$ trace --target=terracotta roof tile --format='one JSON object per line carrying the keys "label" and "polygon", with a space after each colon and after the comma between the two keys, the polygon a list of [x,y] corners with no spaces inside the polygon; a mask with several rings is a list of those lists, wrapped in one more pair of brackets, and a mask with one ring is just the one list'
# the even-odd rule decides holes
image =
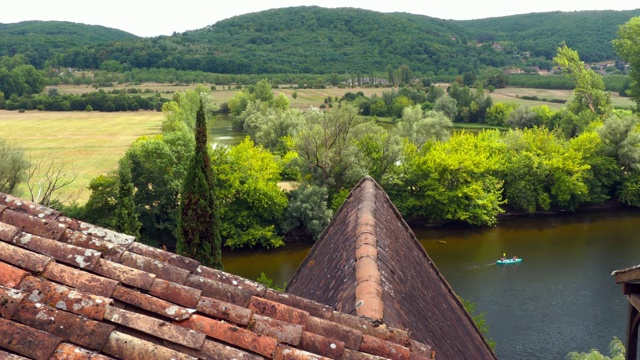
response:
{"label": "terracotta roof tile", "polygon": [[156,248],[138,242],[134,242],[128,247],[128,251],[154,259],[186,270],[189,272],[194,272],[200,265],[199,261]]}
{"label": "terracotta roof tile", "polygon": [[257,333],[275,338],[279,341],[285,343],[296,346],[299,345],[303,329],[301,325],[293,324],[257,314],[253,314],[251,321],[247,328]]}
{"label": "terracotta roof tile", "polygon": [[2,222],[0,222],[0,240],[7,242],[11,242],[13,238],[17,235],[20,230],[18,227]]}
{"label": "terracotta roof tile", "polygon": [[38,253],[50,256],[61,262],[77,267],[90,270],[94,268],[102,253],[97,251],[59,242],[51,239],[27,233],[24,233],[14,238],[12,242],[14,244]]}
{"label": "terracotta roof tile", "polygon": [[330,321],[361,331],[364,334],[378,337],[384,340],[390,341],[402,345],[406,345],[408,341],[409,336],[407,331],[378,324],[373,325],[368,319],[353,316],[335,311]]}
{"label": "terracotta roof tile", "polygon": [[119,284],[115,289],[112,295],[113,298],[122,302],[171,319],[179,321],[189,318],[194,311],[193,309],[189,309],[175,304],[171,302],[148,295],[132,289],[127,288]]}
{"label": "terracotta roof tile", "polygon": [[70,229],[66,229],[61,239],[63,242],[82,247],[95,250],[101,252],[104,259],[116,262],[120,262],[122,255],[126,250],[126,248],[108,241]]}
{"label": "terracotta roof tile", "polygon": [[198,349],[202,347],[205,339],[205,335],[201,333],[178,326],[172,324],[164,321],[147,316],[109,306],[105,314],[105,319],[110,321],[142,332],[166,340],[194,349]]}
{"label": "terracotta roof tile", "polygon": [[300,347],[303,350],[334,359],[340,358],[346,348],[344,342],[306,331],[303,331],[301,338]]}
{"label": "terracotta roof tile", "polygon": [[360,346],[362,339],[362,332],[349,327],[337,324],[330,321],[312,316],[309,320],[305,329],[310,332],[324,336],[331,339],[335,339],[344,342],[346,348],[357,350]]}
{"label": "terracotta roof tile", "polygon": [[20,356],[21,355],[10,354],[1,350],[0,351],[0,359],[7,360],[28,360],[30,359]]}
{"label": "terracotta roof tile", "polygon": [[60,212],[32,202],[7,194],[0,194],[0,204],[17,211],[26,213],[43,219],[52,220],[56,219],[60,214]]}
{"label": "terracotta roof tile", "polygon": [[100,351],[110,333],[114,330],[113,326],[97,321],[85,319],[78,315],[63,311],[42,303],[26,300],[21,302],[18,310],[12,320],[56,336],[62,339],[87,348],[93,350]]}
{"label": "terracotta roof tile", "polygon": [[280,344],[277,348],[274,359],[277,360],[293,360],[297,359],[308,360],[322,360],[327,358],[310,353],[294,348]]}
{"label": "terracotta roof tile", "polygon": [[76,290],[63,285],[57,284],[42,278],[28,276],[20,283],[19,288],[22,291],[33,301],[49,304],[59,309],[70,312],[100,321],[102,320],[107,306],[114,302],[109,298]]}
{"label": "terracotta roof tile", "polygon": [[248,353],[231,347],[225,344],[215,341],[207,339],[204,343],[202,349],[198,350],[191,349],[180,345],[168,342],[165,342],[165,346],[197,358],[207,360],[224,360],[228,359],[245,360],[259,360],[264,359],[264,357]]}
{"label": "terracotta roof tile", "polygon": [[128,335],[118,331],[113,331],[102,350],[102,352],[120,359],[135,360],[147,360],[151,359],[166,360],[190,360],[195,358],[180,352]]}
{"label": "terracotta roof tile", "polygon": [[264,285],[254,281],[243,278],[239,276],[215,269],[200,266],[195,272],[195,275],[229,285],[243,289],[255,296],[264,297],[265,293],[267,289]]}
{"label": "terracotta roof tile", "polygon": [[42,272],[48,263],[52,260],[51,257],[39,254],[35,252],[18,247],[4,242],[0,242],[0,260],[30,271],[38,273]]}
{"label": "terracotta roof tile", "polygon": [[158,278],[156,278],[153,283],[151,289],[149,290],[149,294],[175,303],[190,308],[195,308],[203,291],[199,289],[175,283]]}
{"label": "terracotta roof tile", "polygon": [[212,298],[202,296],[197,306],[197,311],[216,318],[229,321],[239,325],[245,326],[249,324],[253,313],[252,310],[233,304]]}
{"label": "terracotta roof tile", "polygon": [[250,301],[248,307],[252,310],[259,314],[280,320],[304,326],[306,325],[309,317],[309,313],[290,306],[254,296]]}
{"label": "terracotta roof tile", "polygon": [[98,274],[111,279],[119,281],[124,284],[145,290],[149,290],[154,282],[156,275],[104,259],[99,259],[93,271]]}
{"label": "terracotta roof tile", "polygon": [[113,358],[108,357],[86,349],[67,343],[61,343],[57,348],[49,359],[50,360],[108,360]]}
{"label": "terracotta roof tile", "polygon": [[130,246],[135,241],[135,237],[117,232],[77,220],[64,217],[58,217],[57,221],[66,225],[70,228],[85,234],[90,235],[109,242],[126,248]]}
{"label": "terracotta roof tile", "polygon": [[363,335],[362,343],[359,350],[368,353],[389,358],[405,360],[410,360],[410,351],[406,348],[394,343],[389,342],[369,335]]}
{"label": "terracotta roof tile", "polygon": [[3,262],[0,262],[0,285],[7,287],[12,288],[16,287],[28,273],[25,271]]}
{"label": "terracotta roof tile", "polygon": [[220,321],[195,314],[189,319],[176,324],[204,333],[208,336],[256,353],[267,357],[272,358],[276,348],[278,341],[274,338],[257,334],[249,330],[242,328]]}
{"label": "terracotta roof tile", "polygon": [[27,357],[38,360],[44,360],[48,359],[62,340],[62,339],[46,332],[41,331],[19,323],[0,318],[0,347]]}
{"label": "terracotta roof tile", "polygon": [[17,310],[20,303],[26,295],[24,293],[18,290],[0,286],[0,316],[7,319],[11,319]]}
{"label": "terracotta roof tile", "polygon": [[150,258],[128,251],[127,251],[122,255],[121,262],[124,265],[151,273],[155,274],[157,278],[162,279],[179,284],[183,284],[189,275],[189,271],[167,263],[163,263],[162,261]]}
{"label": "terracotta roof tile", "polygon": [[430,360],[435,359],[435,352],[431,348],[431,347],[425,344],[418,342],[414,340],[410,340],[410,344],[411,358],[413,360]]}
{"label": "terracotta roof tile", "polygon": [[293,294],[289,294],[267,289],[265,296],[267,299],[278,302],[301,309],[316,317],[327,319],[331,318],[333,312],[333,308],[323,304],[298,296]]}
{"label": "terracotta roof tile", "polygon": [[64,224],[38,217],[8,209],[5,209],[0,215],[0,221],[17,227],[31,234],[36,235],[55,240],[59,240],[66,228]]}
{"label": "terracotta roof tile", "polygon": [[252,295],[250,292],[239,287],[233,286],[213,280],[194,275],[190,275],[185,284],[191,287],[202,290],[202,295],[215,298],[241,306],[246,307]]}
{"label": "terracotta roof tile", "polygon": [[341,358],[339,359],[344,360],[387,360],[387,358],[382,357],[374,355],[364,353],[357,351],[346,349]]}
{"label": "terracotta roof tile", "polygon": [[101,296],[110,297],[118,282],[113,280],[102,277],[80,270],[72,268],[68,266],[51,262],[45,269],[42,274],[44,277],[69,286],[74,287],[87,292]]}

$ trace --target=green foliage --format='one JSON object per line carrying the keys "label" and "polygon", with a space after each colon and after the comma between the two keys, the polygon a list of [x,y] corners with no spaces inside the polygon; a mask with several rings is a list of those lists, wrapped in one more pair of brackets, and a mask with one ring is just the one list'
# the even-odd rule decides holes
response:
{"label": "green foliage", "polygon": [[423,112],[420,106],[411,106],[404,109],[402,115],[402,121],[397,124],[396,131],[399,136],[406,138],[420,149],[427,141],[448,141],[453,123],[443,112],[433,111]]}
{"label": "green foliage", "polygon": [[621,202],[630,206],[640,207],[640,173],[636,172],[631,172],[625,176],[619,190],[618,198]]}
{"label": "green foliage", "polygon": [[567,102],[567,109],[575,114],[579,114],[583,111],[589,110],[594,113],[604,117],[610,113],[612,108],[610,94],[605,92],[604,82],[601,75],[590,69],[585,68],[584,62],[580,60],[578,53],[564,44],[556,50],[558,54],[553,60],[566,74],[566,76],[571,77],[576,83],[572,98]]}
{"label": "green foliage", "polygon": [[587,353],[583,353],[573,352],[567,354],[567,360],[625,360],[626,350],[624,344],[617,337],[613,337],[613,339],[610,344],[608,348],[609,356],[603,355],[597,349],[593,349]]}
{"label": "green foliage", "polygon": [[90,181],[89,186],[91,194],[87,202],[84,207],[84,215],[80,219],[96,225],[111,229],[115,229],[115,213],[117,205],[118,191],[118,174],[113,173],[106,175],[100,175]]}
{"label": "green foliage", "polygon": [[132,182],[130,164],[126,159],[121,159],[118,172],[117,199],[117,203],[115,211],[115,222],[114,227],[116,231],[134,236],[138,240],[140,237],[140,232],[141,224],[138,219],[138,215],[136,211],[134,200],[135,189]]}
{"label": "green foliage", "polygon": [[257,100],[249,103],[241,115],[244,131],[258,144],[273,152],[280,153],[286,152],[287,148],[286,140],[297,133],[304,122],[303,113],[297,109],[288,109],[288,104],[286,109],[281,109],[274,106],[268,106],[268,103]]}
{"label": "green foliage", "polygon": [[465,309],[471,316],[474,322],[489,345],[491,349],[495,350],[496,342],[490,338],[488,338],[489,333],[489,329],[484,316],[484,313],[476,313],[476,307],[475,303],[471,302],[470,300],[466,300],[458,296],[459,299],[462,303]]}
{"label": "green foliage", "polygon": [[11,99],[14,95],[20,97],[20,96],[36,94],[41,92],[44,88],[45,84],[45,79],[41,72],[37,70],[31,65],[27,63],[25,57],[17,56],[11,58],[4,56],[0,58],[0,92],[4,93],[4,99]]}
{"label": "green foliage", "polygon": [[493,105],[489,108],[487,110],[485,121],[488,125],[503,126],[507,124],[507,120],[512,112],[517,108],[517,104],[509,102],[510,103],[497,103]]}
{"label": "green foliage", "polygon": [[638,170],[640,166],[640,130],[638,126],[640,123],[640,118],[634,115],[626,115],[620,116],[615,114],[605,119],[603,125],[597,129],[598,132],[603,141],[605,153],[609,156],[615,158],[623,170],[632,169]]}
{"label": "green foliage", "polygon": [[218,269],[222,269],[221,250],[222,245],[220,223],[215,195],[214,173],[212,169],[207,138],[207,132],[204,105],[200,99],[196,117],[195,132],[195,150],[183,182],[183,187],[180,196],[180,204],[177,231],[177,239],[176,252],[199,261],[204,265]]}
{"label": "green foliage", "polygon": [[259,283],[264,285],[268,288],[278,291],[284,292],[285,290],[285,286],[280,286],[272,284],[274,280],[270,278],[263,272],[261,272],[261,275],[255,280]]}
{"label": "green foliage", "polygon": [[640,17],[634,17],[622,25],[618,29],[618,38],[613,40],[613,44],[619,56],[627,62],[631,66],[630,76],[632,80],[625,92],[628,96],[632,97],[640,109],[640,45],[637,40],[640,35]]}
{"label": "green foliage", "polygon": [[389,169],[401,158],[402,153],[403,141],[401,137],[396,131],[386,130],[380,126],[372,123],[368,123],[354,128],[354,133],[355,143],[362,161],[362,166],[366,169],[369,175],[379,182],[382,182]]}
{"label": "green foliage", "polygon": [[30,163],[26,157],[24,149],[3,139],[0,139],[0,192],[13,194],[16,190],[17,186],[26,179],[27,173]]}
{"label": "green foliage", "polygon": [[221,234],[225,245],[233,249],[237,248],[261,246],[267,248],[277,247],[284,244],[282,239],[277,232],[276,225],[281,223],[283,213],[287,206],[287,196],[278,186],[282,165],[269,151],[255,144],[247,137],[243,142],[230,148],[219,147],[214,150],[212,157],[212,163],[216,173],[216,197],[220,208]]}
{"label": "green foliage", "polygon": [[289,204],[285,212],[282,230],[287,233],[300,229],[314,240],[317,240],[331,220],[333,214],[333,210],[327,208],[328,194],[326,188],[321,187],[309,184],[303,184],[289,193]]}

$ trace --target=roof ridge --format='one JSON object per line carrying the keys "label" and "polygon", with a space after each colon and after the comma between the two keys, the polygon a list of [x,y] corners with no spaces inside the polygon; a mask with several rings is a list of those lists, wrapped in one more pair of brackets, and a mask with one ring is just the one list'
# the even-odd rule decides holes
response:
{"label": "roof ridge", "polygon": [[366,317],[381,322],[383,321],[384,305],[382,299],[381,275],[378,265],[378,251],[375,214],[376,201],[375,186],[372,178],[365,179],[361,184],[361,190],[363,194],[363,200],[358,210],[356,224],[356,241],[355,250],[356,262],[355,266],[356,288],[355,287],[356,302],[355,307],[357,315]]}

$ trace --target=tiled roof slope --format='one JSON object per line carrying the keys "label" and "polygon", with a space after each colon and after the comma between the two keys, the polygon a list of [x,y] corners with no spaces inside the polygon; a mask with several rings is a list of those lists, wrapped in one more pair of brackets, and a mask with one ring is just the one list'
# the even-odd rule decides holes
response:
{"label": "tiled roof slope", "polygon": [[344,313],[360,316],[365,316],[385,325],[408,330],[411,337],[430,346],[435,351],[436,359],[496,359],[495,355],[450,286],[430,258],[385,192],[371,177],[365,177],[351,192],[320,239],[311,250],[288,284],[286,291],[331,306]]}
{"label": "tiled roof slope", "polygon": [[432,352],[427,346],[411,340],[405,331],[376,326],[366,319],[343,314],[317,302],[267,289],[262,285],[234,275],[202,266],[197,261],[135,242],[133,238],[66,217],[54,210],[0,193],[0,359],[110,359],[114,358],[139,360],[162,359],[319,359],[328,358],[351,359],[431,359]]}

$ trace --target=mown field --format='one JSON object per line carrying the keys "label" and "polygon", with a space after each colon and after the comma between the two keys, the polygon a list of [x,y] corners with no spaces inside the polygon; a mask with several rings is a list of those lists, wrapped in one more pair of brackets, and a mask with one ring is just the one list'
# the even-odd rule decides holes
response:
{"label": "mown field", "polygon": [[[550,102],[549,100],[557,99],[562,100],[568,100],[572,93],[572,90],[535,89],[533,88],[523,88],[507,87],[509,88],[497,89],[489,95],[494,99],[494,103],[505,102],[514,102],[520,105],[533,107],[534,106],[546,105],[553,109],[561,109],[565,104]],[[631,107],[634,105],[633,101],[628,98],[622,97],[615,93],[611,93],[612,104],[617,107]],[[535,96],[541,99],[545,99],[549,101],[526,100],[521,98],[524,96]]]}
{"label": "mown field", "polygon": [[14,142],[25,149],[29,157],[35,161],[42,159],[47,163],[54,161],[56,165],[64,166],[65,171],[75,170],[78,178],[68,188],[66,193],[73,192],[79,202],[84,202],[90,196],[87,186],[92,178],[116,169],[118,160],[122,157],[133,141],[140,136],[159,133],[163,113],[146,111],[121,113],[77,112],[42,112],[32,111],[21,113],[14,111],[0,111],[0,137]]}

